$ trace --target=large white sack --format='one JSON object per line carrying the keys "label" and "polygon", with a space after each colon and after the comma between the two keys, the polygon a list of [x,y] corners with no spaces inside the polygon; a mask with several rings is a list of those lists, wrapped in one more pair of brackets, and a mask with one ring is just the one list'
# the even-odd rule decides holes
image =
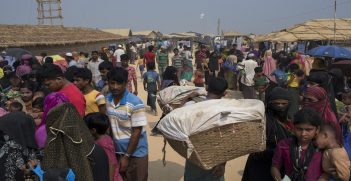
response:
{"label": "large white sack", "polygon": [[171,86],[162,90],[158,93],[157,98],[160,102],[160,103],[164,105],[171,104],[180,104],[184,98],[193,92],[197,92],[199,95],[206,95],[207,93],[205,89],[206,88],[201,87],[187,86]]}
{"label": "large white sack", "polygon": [[212,99],[214,100],[209,100],[190,105],[180,108],[174,110],[164,117],[160,122],[157,127],[163,134],[167,138],[180,141],[185,141],[190,143],[189,136],[212,128],[221,126],[233,123],[258,120],[262,120],[262,123],[265,123],[265,108],[263,102],[258,100],[252,99],[241,99],[237,100],[233,99]]}

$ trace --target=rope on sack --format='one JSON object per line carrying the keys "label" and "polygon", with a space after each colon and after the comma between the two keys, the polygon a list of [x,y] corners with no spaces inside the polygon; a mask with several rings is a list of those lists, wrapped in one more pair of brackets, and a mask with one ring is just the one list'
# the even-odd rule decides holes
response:
{"label": "rope on sack", "polygon": [[162,163],[163,161],[163,165],[165,168],[166,164],[166,148],[167,142],[165,138],[164,139],[164,145],[162,150],[163,156]]}

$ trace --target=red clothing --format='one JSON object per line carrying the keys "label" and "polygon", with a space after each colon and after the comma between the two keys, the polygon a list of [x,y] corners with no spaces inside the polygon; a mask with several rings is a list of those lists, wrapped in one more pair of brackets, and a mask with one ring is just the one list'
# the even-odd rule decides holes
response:
{"label": "red clothing", "polygon": [[145,54],[144,52],[144,57],[146,61],[143,63],[146,64],[151,62],[155,63],[155,60],[156,54],[152,52],[146,52]]}
{"label": "red clothing", "polygon": [[81,116],[84,117],[85,113],[86,106],[86,102],[84,96],[78,88],[72,83],[71,83],[59,91],[57,91],[65,95],[69,100],[69,102],[73,104],[74,105]]}
{"label": "red clothing", "polygon": [[122,179],[119,173],[119,166],[115,153],[116,153],[113,141],[112,142],[112,138],[106,135],[102,135],[97,141],[96,139],[96,144],[103,148],[103,149],[108,157],[109,163],[110,164],[114,165],[115,167],[114,181],[122,181]]}
{"label": "red clothing", "polygon": [[[289,138],[288,139],[284,139],[279,142],[276,147],[272,161],[272,166],[273,166],[279,169],[283,167],[287,176],[291,177],[291,176],[293,169],[293,163],[290,156],[290,145],[292,144],[292,140],[293,139]],[[322,172],[322,153],[319,151],[315,151],[317,152],[314,152],[311,160],[308,166],[307,170],[305,174],[305,180],[308,181],[315,181],[321,176]],[[299,159],[303,159],[305,155],[306,150],[302,150],[301,153],[301,158]]]}
{"label": "red clothing", "polygon": [[313,86],[315,87],[310,87],[306,89],[305,95],[307,96],[311,96],[319,100],[316,102],[304,102],[304,107],[313,109],[321,114],[322,119],[323,117],[324,122],[332,124],[335,128],[337,136],[341,144],[342,142],[342,133],[340,125],[336,117],[336,116],[331,107],[327,93],[324,88],[317,86]]}

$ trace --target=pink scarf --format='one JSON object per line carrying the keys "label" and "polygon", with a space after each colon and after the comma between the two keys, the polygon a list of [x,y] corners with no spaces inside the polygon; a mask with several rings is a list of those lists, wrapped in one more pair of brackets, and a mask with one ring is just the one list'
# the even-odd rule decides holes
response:
{"label": "pink scarf", "polygon": [[276,81],[275,77],[271,75],[272,73],[276,68],[276,60],[273,59],[272,56],[267,56],[267,57],[264,61],[263,68],[263,72],[271,81],[276,82]]}

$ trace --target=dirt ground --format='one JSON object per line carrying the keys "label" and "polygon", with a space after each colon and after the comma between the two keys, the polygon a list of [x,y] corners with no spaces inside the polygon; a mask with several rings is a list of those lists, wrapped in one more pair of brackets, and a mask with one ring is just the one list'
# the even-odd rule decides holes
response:
{"label": "dirt ground", "polygon": [[[179,181],[183,180],[183,176],[184,170],[185,159],[177,153],[167,144],[166,149],[166,166],[163,166],[162,160],[163,156],[162,149],[164,145],[164,140],[162,136],[150,136],[150,130],[156,123],[159,119],[161,112],[160,108],[158,107],[159,116],[154,116],[153,114],[147,113],[148,122],[147,131],[148,135],[149,151],[149,181]],[[232,181],[240,181],[243,171],[246,162],[247,156],[245,156],[229,161],[226,166],[225,180]],[[138,95],[144,102],[146,105],[147,94],[144,90],[140,76],[139,70],[137,70],[138,80]]]}

